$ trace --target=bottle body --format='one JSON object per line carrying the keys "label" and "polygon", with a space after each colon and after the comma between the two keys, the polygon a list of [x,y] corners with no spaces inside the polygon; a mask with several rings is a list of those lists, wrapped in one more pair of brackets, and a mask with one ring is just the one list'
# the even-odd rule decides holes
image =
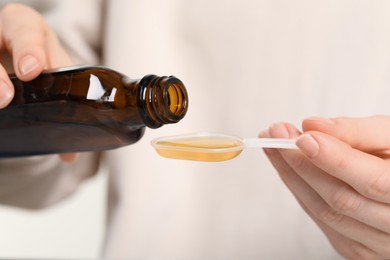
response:
{"label": "bottle body", "polygon": [[[162,111],[147,111],[148,104],[144,104],[150,99],[145,95],[156,80],[162,78],[153,75],[149,75],[140,80],[132,80],[117,72],[101,67],[72,67],[43,73],[31,82],[22,82],[14,76],[10,76],[15,88],[15,96],[9,106],[4,109],[0,110],[0,158],[56,153],[107,150],[134,143],[142,137],[146,127],[157,128],[166,123],[153,121],[153,112],[158,115]],[[182,97],[185,101],[179,116],[172,123],[178,122],[185,115],[187,107],[187,95],[184,87],[179,80],[173,78],[176,87],[180,84],[180,90],[185,90]],[[158,96],[167,94],[170,86],[163,86],[163,90],[158,92]],[[166,107],[169,103],[160,105]]]}

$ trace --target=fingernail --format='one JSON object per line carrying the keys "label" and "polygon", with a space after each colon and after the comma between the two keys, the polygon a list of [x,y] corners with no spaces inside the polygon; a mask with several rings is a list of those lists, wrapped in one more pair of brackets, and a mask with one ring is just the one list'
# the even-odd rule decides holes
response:
{"label": "fingernail", "polygon": [[36,70],[39,65],[37,60],[34,56],[30,55],[27,55],[20,60],[19,64],[19,68],[20,72],[22,75],[26,75]]}
{"label": "fingernail", "polygon": [[13,91],[12,87],[8,83],[3,80],[0,80],[0,94],[1,92],[0,99],[0,108],[4,108],[10,101],[11,100],[13,95]]}
{"label": "fingernail", "polygon": [[296,143],[296,144],[301,151],[307,156],[310,158],[312,158],[316,156],[318,154],[319,150],[319,145],[317,141],[309,134],[302,134],[301,136],[297,138]]}
{"label": "fingernail", "polygon": [[332,119],[328,118],[320,117],[310,117],[305,120],[308,120],[315,121],[319,122],[323,124],[333,125],[335,123]]}

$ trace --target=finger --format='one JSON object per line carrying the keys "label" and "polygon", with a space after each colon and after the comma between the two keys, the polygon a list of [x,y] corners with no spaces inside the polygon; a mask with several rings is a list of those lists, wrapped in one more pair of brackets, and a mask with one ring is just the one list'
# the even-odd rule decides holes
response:
{"label": "finger", "polygon": [[[291,167],[286,163],[282,157],[277,149],[267,148],[263,148],[263,150],[267,156],[273,166],[277,171],[282,180],[284,181],[284,176],[292,171]],[[271,137],[268,130],[265,131],[259,134],[260,139],[261,138],[267,138]],[[287,185],[288,187],[288,183],[284,183]],[[293,172],[290,174],[294,174]]]}
{"label": "finger", "polygon": [[[280,155],[287,164],[326,201],[328,205],[341,214],[351,217],[378,229],[390,233],[390,205],[375,201],[376,200],[369,199],[359,193],[349,185],[319,168],[308,159],[299,153],[284,150],[280,150]],[[277,127],[272,128],[270,133],[272,137],[279,137],[282,130],[286,126],[280,125]],[[337,152],[331,155],[336,157],[345,156],[345,153],[338,155]],[[324,161],[329,162],[330,158]],[[298,139],[298,143],[303,141]]]}
{"label": "finger", "polygon": [[[364,245],[345,236],[334,230],[318,219],[308,210],[305,210],[308,214],[324,233],[329,240],[332,245],[340,255],[341,255],[346,259],[379,259],[382,257],[375,252]],[[302,206],[303,203],[299,201]]]}
{"label": "finger", "polygon": [[3,66],[0,65],[0,109],[6,107],[11,101],[14,95],[14,89],[12,83],[9,78],[7,73]]}
{"label": "finger", "polygon": [[[304,181],[310,185],[326,202],[331,207],[339,213],[348,216],[366,224],[388,233],[390,233],[390,205],[372,200],[365,197],[360,194],[349,185],[330,175],[318,168],[306,159],[303,160],[292,154],[291,153],[287,155],[286,151],[281,151],[281,155],[284,159]],[[301,161],[298,163],[295,161]]]}
{"label": "finger", "polygon": [[[300,198],[302,196],[318,197],[318,201],[324,203],[318,195],[307,185],[303,179],[299,177],[289,164],[286,162],[277,149],[269,149],[264,149],[272,164],[278,172],[281,178],[300,204],[303,209],[313,220],[317,224],[327,237],[333,246],[340,254],[348,259],[377,259],[379,255],[365,246],[341,234],[330,227],[323,222],[313,214],[309,208]],[[274,135],[274,137],[288,138],[279,127],[273,126],[275,132],[276,131],[280,130],[279,134]],[[264,131],[258,136],[261,137],[267,138],[271,137],[269,131]],[[300,191],[302,192],[296,192],[296,190]],[[304,192],[301,190],[307,190]]]}
{"label": "finger", "polygon": [[59,154],[60,159],[64,162],[69,163],[71,163],[75,161],[77,157],[77,153],[65,153],[63,154]]}
{"label": "finger", "polygon": [[51,31],[50,30],[47,34],[47,47],[46,45],[47,58],[48,68],[52,69],[53,68],[58,68],[73,65],[73,61],[65,50],[60,43],[60,42],[57,36]]}
{"label": "finger", "polygon": [[378,201],[385,202],[390,202],[390,176],[389,163],[382,159],[355,149],[336,138],[319,132],[309,132],[302,135],[297,139],[296,143],[299,148],[314,164],[325,172],[348,184],[365,197]]}
{"label": "finger", "polygon": [[[330,206],[317,192],[313,187],[302,178],[299,175],[295,170],[296,165],[300,165],[300,167],[309,173],[311,169],[307,166],[311,163],[306,159],[299,158],[296,151],[279,149],[279,155],[281,156],[276,164],[278,171],[282,172],[284,181],[297,198],[303,203],[304,207],[311,214],[334,230],[341,234],[370,248],[379,254],[389,256],[390,252],[389,247],[390,235],[387,233],[363,223],[341,213]],[[288,138],[288,136],[282,135],[280,133],[288,132],[287,129],[281,129],[285,126],[278,124],[270,129],[270,136],[277,138]],[[300,162],[292,166],[290,162],[295,160],[293,159],[299,159]]]}
{"label": "finger", "polygon": [[[326,235],[332,244],[341,254],[349,259],[370,259],[377,255],[377,254],[362,244],[354,240],[343,235],[331,227],[328,222],[332,222],[336,220],[340,220],[344,218],[344,215],[338,213],[327,205],[327,204],[318,193],[307,184],[295,171],[280,153],[286,151],[274,149],[267,149],[267,155],[284,182],[294,195],[301,206],[323,231]],[[288,138],[290,137],[286,134],[289,133],[285,124],[274,124],[268,132],[264,132],[261,137]],[[288,150],[287,153],[292,153],[297,154],[295,151]]]}
{"label": "finger", "polygon": [[[283,138],[297,138],[300,134],[299,130],[293,126],[287,123],[276,123],[272,125],[266,130],[259,134],[259,138],[268,138],[272,137]],[[283,181],[285,176],[291,174],[295,174],[292,168],[289,166],[281,155],[279,149],[267,148],[263,149],[271,163],[279,174]],[[298,151],[290,151],[296,153],[304,159],[306,158]],[[273,136],[271,136],[271,132],[273,132]],[[288,186],[288,183],[284,183]],[[282,127],[278,126],[282,125]]]}
{"label": "finger", "polygon": [[[45,46],[45,41],[48,28],[42,17],[34,10],[26,6],[18,4],[9,4],[0,11],[0,31],[3,37],[0,43],[0,48],[5,48],[12,54],[15,73],[20,79],[26,81],[31,80],[37,76],[46,66]],[[14,18],[18,16],[18,20]]]}
{"label": "finger", "polygon": [[373,117],[357,118],[349,118],[345,117],[335,118],[324,118],[314,117],[305,119],[302,124],[303,131],[319,131],[333,136],[347,143],[353,147],[360,150],[375,154],[379,154],[384,151],[388,151],[390,146],[390,140],[389,136],[390,126],[390,117],[386,116],[371,116]]}
{"label": "finger", "polygon": [[[361,254],[365,253],[372,254],[372,251],[379,255],[389,257],[390,255],[390,238],[389,234],[372,227],[347,216],[341,214],[329,206],[308,184],[304,182],[291,181],[287,179],[290,188],[298,199],[300,200],[306,210],[317,223],[321,223],[328,227],[326,234],[332,236],[339,234],[338,238],[344,237],[343,240],[350,241],[354,241],[357,243],[353,243],[357,248],[353,250],[358,250]],[[368,248],[371,250],[365,251],[364,249]],[[288,178],[293,178],[291,174]],[[329,232],[329,230],[333,230],[335,232]],[[352,258],[356,260],[361,258]],[[324,227],[321,228],[325,231]],[[363,245],[363,247],[357,245]]]}

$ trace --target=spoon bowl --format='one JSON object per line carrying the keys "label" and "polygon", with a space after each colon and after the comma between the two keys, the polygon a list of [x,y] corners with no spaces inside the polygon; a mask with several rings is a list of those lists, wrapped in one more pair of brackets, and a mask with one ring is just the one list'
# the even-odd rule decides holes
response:
{"label": "spoon bowl", "polygon": [[205,132],[201,133],[189,134],[155,138],[151,143],[159,155],[166,158],[175,159],[212,162],[224,161],[232,159],[236,157],[247,147],[252,147],[296,149],[295,141],[291,139],[261,138],[256,138],[242,139],[235,136],[216,133],[210,133]]}

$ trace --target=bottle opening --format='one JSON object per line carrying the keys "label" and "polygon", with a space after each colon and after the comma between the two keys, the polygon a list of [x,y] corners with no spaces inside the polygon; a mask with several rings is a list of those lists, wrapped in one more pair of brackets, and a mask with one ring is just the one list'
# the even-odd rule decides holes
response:
{"label": "bottle opening", "polygon": [[185,102],[183,102],[185,98],[185,96],[183,92],[181,87],[176,84],[173,84],[169,85],[167,90],[168,96],[168,105],[170,110],[173,114],[178,116],[182,115],[185,111],[186,109]]}
{"label": "bottle opening", "polygon": [[145,113],[143,114],[147,127],[156,128],[164,124],[170,124],[179,122],[186,114],[188,107],[188,97],[186,89],[183,83],[177,78],[173,76],[165,76],[159,77],[155,75],[148,75],[141,80],[140,84],[145,87],[141,92],[141,96],[144,100],[144,105]]}

